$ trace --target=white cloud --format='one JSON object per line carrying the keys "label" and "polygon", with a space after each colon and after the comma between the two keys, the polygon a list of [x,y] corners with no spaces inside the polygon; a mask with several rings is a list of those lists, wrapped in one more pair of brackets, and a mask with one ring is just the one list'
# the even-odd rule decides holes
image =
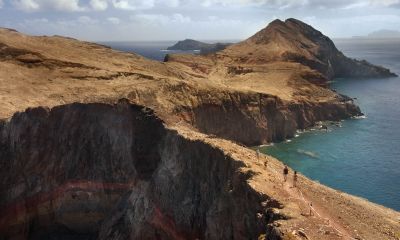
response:
{"label": "white cloud", "polygon": [[187,23],[191,22],[191,18],[187,16],[185,16],[179,13],[176,13],[171,16],[173,17],[170,17],[170,21],[172,22],[183,23]]}
{"label": "white cloud", "polygon": [[328,0],[330,1],[324,0],[201,0],[200,2],[202,6],[208,7],[216,5],[220,5],[229,7],[236,6],[265,6],[271,8],[277,8],[281,9],[292,8],[304,7],[319,8],[338,8],[349,9],[363,7],[368,6],[377,7],[375,6],[381,7],[400,6],[400,0]]}
{"label": "white cloud", "polygon": [[38,3],[37,3],[33,0],[21,0],[17,1],[14,1],[12,2],[15,7],[21,10],[28,11],[34,11],[39,9],[40,7]]}
{"label": "white cloud", "polygon": [[[25,11],[38,11],[45,10],[68,11],[72,12],[75,11],[92,10],[99,11],[105,11],[111,6],[116,9],[127,10],[142,10],[156,8],[161,10],[165,8],[180,8],[185,9],[186,7],[191,8],[195,6],[200,6],[208,7],[221,6],[225,8],[257,7],[265,9],[292,9],[301,8],[309,10],[312,9],[355,9],[367,7],[373,8],[376,7],[383,7],[387,8],[400,7],[400,0],[312,0],[196,0],[110,0],[7,0],[18,9]],[[0,7],[2,7],[4,0],[0,0]]]}
{"label": "white cloud", "polygon": [[208,7],[208,6],[217,5],[230,6],[234,5],[239,6],[253,6],[266,5],[282,7],[287,6],[295,6],[304,5],[310,2],[309,0],[201,0],[202,5]]}
{"label": "white cloud", "polygon": [[148,0],[144,1],[140,0],[112,0],[112,3],[115,8],[125,10],[132,10],[149,9],[154,7],[154,0]]}
{"label": "white cloud", "polygon": [[11,2],[16,8],[25,11],[37,11],[47,9],[61,11],[81,11],[85,9],[79,5],[79,0],[15,0]]}
{"label": "white cloud", "polygon": [[158,0],[157,3],[157,4],[164,5],[168,7],[179,7],[181,1],[179,0]]}
{"label": "white cloud", "polygon": [[87,16],[81,16],[78,18],[78,22],[82,24],[94,24],[98,23],[98,21]]}
{"label": "white cloud", "polygon": [[142,25],[161,25],[165,24],[169,21],[169,17],[161,14],[138,14],[130,17],[130,19],[134,22],[138,23]]}
{"label": "white cloud", "polygon": [[103,11],[107,9],[108,7],[108,1],[106,0],[90,0],[90,3],[89,3],[92,8],[93,9],[99,11]]}
{"label": "white cloud", "polygon": [[385,6],[398,5],[400,4],[400,0],[370,0],[370,3],[373,5],[381,5]]}
{"label": "white cloud", "polygon": [[116,25],[120,24],[121,20],[119,18],[113,17],[108,17],[107,20],[111,23]]}
{"label": "white cloud", "polygon": [[139,14],[131,16],[130,19],[135,22],[145,25],[158,25],[179,24],[184,24],[189,23],[191,22],[191,18],[187,16],[185,16],[179,13],[176,13],[171,15],[153,14]]}

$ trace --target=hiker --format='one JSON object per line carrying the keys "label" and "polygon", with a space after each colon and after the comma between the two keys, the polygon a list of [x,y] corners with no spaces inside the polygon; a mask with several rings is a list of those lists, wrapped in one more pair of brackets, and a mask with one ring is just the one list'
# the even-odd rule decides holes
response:
{"label": "hiker", "polygon": [[268,160],[267,157],[264,163],[264,168],[266,169],[268,164]]}
{"label": "hiker", "polygon": [[310,209],[309,210],[309,216],[312,216],[313,214],[312,209],[313,211],[312,206],[312,202],[310,202],[309,205]]}
{"label": "hiker", "polygon": [[287,176],[289,171],[287,166],[286,164],[283,170],[284,178],[284,182],[288,181],[287,180]]}
{"label": "hiker", "polygon": [[296,187],[297,180],[298,176],[297,175],[297,171],[294,171],[293,180],[293,187]]}
{"label": "hiker", "polygon": [[260,153],[259,149],[256,150],[257,159],[258,161],[260,157]]}

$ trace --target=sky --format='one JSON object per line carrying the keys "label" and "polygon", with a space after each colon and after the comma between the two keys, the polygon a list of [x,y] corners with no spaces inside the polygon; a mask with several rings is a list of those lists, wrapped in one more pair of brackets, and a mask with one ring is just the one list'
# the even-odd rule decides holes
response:
{"label": "sky", "polygon": [[34,35],[62,35],[90,41],[152,41],[179,40],[190,38],[201,40],[239,40],[247,38],[266,26],[270,22],[275,19],[297,18],[313,26],[331,38],[339,38],[365,35],[381,29],[400,31],[400,0],[149,0],[145,1],[135,0],[0,0],[0,26],[15,29],[21,32]]}

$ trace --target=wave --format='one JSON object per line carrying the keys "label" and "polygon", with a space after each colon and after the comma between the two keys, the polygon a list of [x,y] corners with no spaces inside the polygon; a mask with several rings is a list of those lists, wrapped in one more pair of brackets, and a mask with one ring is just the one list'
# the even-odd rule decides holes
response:
{"label": "wave", "polygon": [[311,151],[307,151],[302,149],[297,149],[296,152],[310,157],[313,158],[318,159],[319,157],[317,154]]}
{"label": "wave", "polygon": [[260,148],[272,146],[275,144],[273,143],[269,143],[267,144],[263,144],[258,146],[257,148]]}
{"label": "wave", "polygon": [[365,119],[368,117],[366,115],[362,115],[360,116],[354,116],[351,118],[356,119]]}

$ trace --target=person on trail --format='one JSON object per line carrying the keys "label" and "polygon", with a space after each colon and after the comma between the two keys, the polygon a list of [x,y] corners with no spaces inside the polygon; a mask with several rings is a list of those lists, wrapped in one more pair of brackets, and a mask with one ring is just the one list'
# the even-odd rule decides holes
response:
{"label": "person on trail", "polygon": [[297,180],[298,176],[297,175],[297,171],[294,171],[293,180],[293,187],[296,187]]}
{"label": "person on trail", "polygon": [[312,216],[313,214],[312,210],[313,212],[312,206],[312,202],[310,202],[309,205],[310,209],[309,207],[309,216]]}
{"label": "person on trail", "polygon": [[268,159],[266,159],[264,163],[264,168],[267,168],[268,163]]}
{"label": "person on trail", "polygon": [[287,176],[289,172],[287,165],[286,164],[283,170],[284,178],[284,182],[288,181],[287,180]]}
{"label": "person on trail", "polygon": [[258,148],[256,151],[257,160],[259,160],[260,156],[260,152]]}

